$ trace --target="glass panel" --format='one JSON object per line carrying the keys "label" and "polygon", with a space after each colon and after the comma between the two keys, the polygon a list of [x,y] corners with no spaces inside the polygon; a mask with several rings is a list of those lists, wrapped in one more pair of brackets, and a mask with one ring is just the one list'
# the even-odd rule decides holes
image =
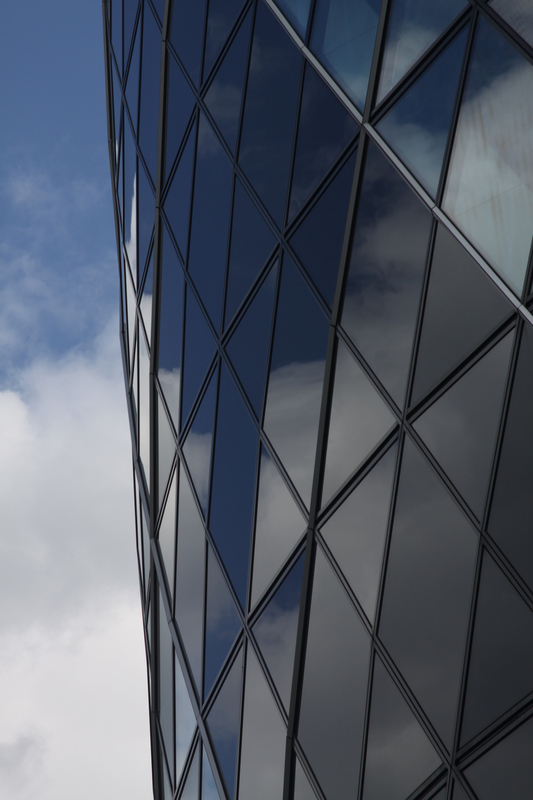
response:
{"label": "glass panel", "polygon": [[360,110],[363,112],[381,4],[381,0],[318,0],[315,11],[311,39],[311,49],[331,74],[352,99]]}
{"label": "glass panel", "polygon": [[184,470],[180,468],[179,483],[177,559],[175,602],[175,614],[195,682],[199,690],[202,685],[203,626],[204,608],[205,556],[206,545],[204,528]]}
{"label": "glass panel", "polygon": [[[138,210],[138,243],[139,259],[138,263],[139,279],[139,284],[144,273],[148,251],[154,227],[155,207],[155,199],[154,194],[143,167],[139,164],[138,177]],[[146,331],[150,336],[150,329]]]}
{"label": "glass panel", "polygon": [[466,742],[533,690],[533,613],[513,588],[507,579],[489,556],[484,553],[479,594],[477,604],[461,738],[462,743]]}
{"label": "glass panel", "polygon": [[173,57],[168,55],[168,89],[167,112],[166,153],[166,174],[167,178],[172,167],[186,128],[195,104],[195,99],[183,74],[181,69]]}
{"label": "glass panel", "polygon": [[158,444],[158,509],[161,508],[163,498],[168,482],[170,471],[176,450],[175,443],[163,405],[158,393],[157,396]]}
{"label": "glass panel", "polygon": [[432,0],[431,4],[424,0],[392,0],[387,32],[385,49],[377,98],[378,103],[405,74],[446,28],[465,5],[465,0]]}
{"label": "glass panel", "polygon": [[530,719],[524,724],[483,756],[464,772],[481,800],[500,800],[505,797],[514,800],[529,800],[533,783],[533,762],[531,755],[533,748],[533,720]]}
{"label": "glass panel", "polygon": [[191,207],[191,189],[195,152],[196,136],[194,124],[182,153],[176,172],[164,202],[164,210],[171,227],[174,236],[180,251],[184,259],[186,258],[188,243],[190,211]]}
{"label": "glass panel", "polygon": [[508,24],[512,26],[517,33],[527,42],[533,46],[533,10],[530,5],[529,0],[489,0],[491,6]]}
{"label": "glass panel", "polygon": [[238,376],[255,411],[258,418],[261,418],[264,398],[268,360],[270,349],[272,326],[272,316],[276,290],[278,270],[276,263],[266,277],[227,346],[226,350],[237,372]]}
{"label": "glass panel", "polygon": [[205,749],[203,749],[202,770],[202,795],[201,793],[202,800],[219,800],[220,796],[216,787],[213,775]]}
{"label": "glass panel", "polygon": [[285,17],[289,20],[293,27],[304,40],[305,40],[311,0],[275,0],[276,4],[282,11]]}
{"label": "glass panel", "polygon": [[328,324],[311,293],[290,258],[285,254],[282,271],[266,405],[264,428],[301,496],[304,502],[309,506],[314,465],[328,333]]}
{"label": "glass panel", "polygon": [[183,451],[202,510],[206,516],[209,493],[209,486],[212,446],[216,400],[217,380],[217,372],[215,371],[202,399],[183,447]]}
{"label": "glass panel", "polygon": [[212,484],[210,527],[217,547],[243,609],[246,605],[249,562],[257,463],[258,434],[227,369],[222,366]]}
{"label": "glass panel", "polygon": [[208,549],[207,594],[206,618],[205,649],[204,698],[208,695],[219,672],[241,627],[240,620],[225,579],[211,548]]}
{"label": "glass panel", "polygon": [[477,551],[477,538],[472,527],[426,461],[408,438],[405,444],[387,568],[384,596],[379,628],[379,635],[447,746],[452,744],[467,632]]}
{"label": "glass panel", "polygon": [[332,167],[343,151],[356,134],[359,127],[353,118],[311,66],[307,62],[302,93],[300,116],[293,171],[289,210],[289,219],[294,216]]}
{"label": "glass panel", "polygon": [[127,102],[134,131],[137,132],[137,123],[139,92],[139,78],[140,56],[140,41],[141,37],[140,32],[141,27],[140,20],[136,30],[134,46],[128,73],[125,92]]}
{"label": "glass panel", "polygon": [[422,329],[418,352],[412,402],[416,402],[448,372],[475,349],[511,312],[512,308],[504,296],[457,240],[444,226],[438,225],[432,261]]}
{"label": "glass panel", "polygon": [[150,486],[150,375],[150,358],[144,338],[140,329],[138,338],[139,344],[139,454],[143,465],[145,476],[149,491],[151,491]]}
{"label": "glass panel", "polygon": [[306,521],[294,501],[267,450],[263,447],[261,452],[260,475],[255,533],[254,558],[251,606],[253,607],[268,585],[277,573],[306,528]]}
{"label": "glass panel", "polygon": [[199,85],[202,55],[204,24],[205,0],[196,0],[192,2],[188,0],[174,0],[172,13],[171,42],[194,83]]}
{"label": "glass panel", "polygon": [[196,727],[196,718],[191,703],[183,674],[178,660],[176,656],[175,661],[175,687],[176,711],[176,783],[179,781]]}
{"label": "glass panel", "polygon": [[[128,341],[130,358],[133,360],[134,356],[134,340],[136,328],[136,307],[135,292],[128,267],[125,266],[125,282],[127,309],[128,321]],[[133,385],[134,392],[137,391],[136,383],[134,378]]]}
{"label": "glass panel", "polygon": [[370,143],[367,154],[362,192],[360,199],[342,318],[343,325],[373,370],[399,405],[403,404],[431,226],[431,214],[374,145]]}
{"label": "glass panel", "polygon": [[145,2],[144,6],[143,23],[141,93],[139,121],[139,141],[144,158],[155,185],[156,177],[158,141],[159,101],[161,50],[161,31],[150,9],[149,4]]}
{"label": "glass panel", "polygon": [[398,445],[395,444],[348,497],[341,506],[321,529],[322,535],[349,582],[370,621],[374,620],[384,547],[388,523],[390,503]]}
{"label": "glass panel", "polygon": [[297,758],[296,760],[295,773],[294,800],[316,800],[316,796]]}
{"label": "glass panel", "polygon": [[177,497],[176,470],[174,470],[171,484],[159,530],[158,537],[159,546],[161,553],[169,587],[172,596],[174,584],[174,566],[175,552],[176,530],[176,507]]}
{"label": "glass panel", "polygon": [[135,146],[133,141],[129,124],[126,124],[124,134],[124,238],[125,248],[135,287],[137,287],[137,160]]}
{"label": "glass panel", "polygon": [[300,80],[301,56],[266,5],[258,4],[245,105],[239,163],[280,228],[284,217]]}
{"label": "glass panel", "polygon": [[166,768],[164,763],[162,768],[163,778],[163,800],[173,800],[173,794],[171,782]]}
{"label": "glass panel", "polygon": [[210,72],[231,31],[239,13],[243,5],[243,0],[209,0],[206,39],[204,57],[204,79]]}
{"label": "glass panel", "polygon": [[317,548],[299,724],[298,737],[324,792],[327,797],[350,798],[358,784],[360,755],[362,743],[366,701],[370,650],[370,640],[345,592],[319,549]]}
{"label": "glass panel", "polygon": [[160,21],[162,22],[163,20],[164,12],[165,0],[152,0],[154,6]]}
{"label": "glass panel", "polygon": [[188,774],[185,786],[180,796],[180,800],[198,800],[199,794],[199,771],[200,751],[198,745],[190,768]]}
{"label": "glass panel", "polygon": [[322,497],[323,505],[364,460],[383,437],[396,424],[396,420],[388,407],[378,394],[369,380],[341,340],[338,340],[334,384],[329,426],[327,450]]}
{"label": "glass panel", "polygon": [[347,217],[348,206],[353,178],[355,163],[354,153],[338,173],[290,239],[290,243],[327,303],[332,306],[335,292]]}
{"label": "glass panel", "polygon": [[148,340],[149,345],[151,346],[151,334],[152,312],[152,298],[153,276],[153,252],[151,253],[149,263],[140,304],[140,310]]}
{"label": "glass panel", "polygon": [[144,504],[141,499],[141,504],[142,514],[140,515],[141,529],[141,533],[143,545],[143,555],[144,577],[145,601],[148,588],[150,568],[150,527],[148,514]]}
{"label": "glass panel", "polygon": [[266,663],[286,710],[289,710],[300,603],[304,561],[302,554],[272,598],[253,629],[254,634]]}
{"label": "glass panel", "polygon": [[512,332],[495,346],[426,411],[413,425],[479,518],[482,516],[505,387],[513,339]]}
{"label": "glass panel", "polygon": [[233,179],[232,167],[222,147],[203,114],[200,120],[198,138],[198,150],[195,175],[193,209],[188,268],[216,330],[220,328],[221,306],[226,264],[227,249]]}
{"label": "glass panel", "polygon": [[184,284],[183,273],[176,253],[165,226],[163,224],[163,249],[161,265],[161,292],[159,324],[158,376],[175,428],[179,432],[180,390],[181,375]]}
{"label": "glass panel", "polygon": [[243,672],[243,653],[241,649],[226,678],[207,717],[207,722],[220,767],[230,798],[234,798],[235,790],[236,764],[240,722],[241,691]]}
{"label": "glass panel", "polygon": [[123,23],[124,55],[124,62],[126,62],[130,51],[133,30],[136,19],[138,7],[138,0],[129,0],[128,2],[122,3],[124,16]]}
{"label": "glass panel", "polygon": [[112,45],[116,58],[120,73],[122,73],[122,0],[114,0],[111,4],[111,35]]}
{"label": "glass panel", "polygon": [[174,775],[174,677],[173,673],[174,649],[166,617],[162,598],[160,593],[159,601],[159,716],[164,743],[171,774]]}
{"label": "glass panel", "polygon": [[286,729],[252,648],[249,646],[247,652],[246,679],[244,701],[243,724],[240,765],[239,800],[271,800],[282,797],[283,793]]}
{"label": "glass panel", "polygon": [[521,292],[529,255],[533,228],[533,187],[530,177],[533,172],[533,151],[530,144],[530,138],[533,110],[533,68],[493,26],[480,17],[459,119],[443,203],[443,207],[478,249],[517,293]]}
{"label": "glass panel", "polygon": [[182,406],[182,424],[184,425],[194,403],[216,351],[215,341],[207,324],[203,313],[191,289],[187,286],[186,301],[185,334],[183,373]]}
{"label": "glass panel", "polygon": [[453,800],[470,800],[470,797],[462,786],[458,781],[454,782],[453,796]]}
{"label": "glass panel", "polygon": [[363,800],[404,800],[441,765],[441,760],[415,717],[379,659],[376,658],[374,672],[363,791]]}
{"label": "glass panel", "polygon": [[468,32],[466,27],[423,73],[419,79],[402,95],[397,103],[376,126],[378,130],[410,170],[434,198],[437,192],[445,149],[448,137]]}

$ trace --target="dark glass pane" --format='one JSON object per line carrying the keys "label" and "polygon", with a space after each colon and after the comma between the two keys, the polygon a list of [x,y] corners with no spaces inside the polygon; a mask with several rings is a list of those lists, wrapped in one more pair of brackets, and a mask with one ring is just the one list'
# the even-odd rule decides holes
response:
{"label": "dark glass pane", "polygon": [[530,251],[533,228],[533,187],[529,178],[533,171],[533,152],[530,142],[533,107],[533,66],[482,16],[479,20],[462,102],[443,202],[444,209],[485,257],[517,293],[521,291]]}
{"label": "dark glass pane", "polygon": [[335,492],[364,460],[383,437],[396,424],[396,420],[388,407],[342,341],[338,339],[333,394],[331,407],[322,498],[323,503],[327,502]]}
{"label": "dark glass pane", "polygon": [[166,177],[171,170],[189,120],[195,105],[195,99],[181,70],[174,58],[169,54],[168,59],[168,83],[166,153]]}
{"label": "dark glass pane", "polygon": [[273,579],[305,530],[306,522],[285,484],[277,468],[265,448],[262,448],[256,518],[253,574],[251,604],[253,606]]}
{"label": "dark glass pane", "polygon": [[156,183],[158,141],[159,99],[161,53],[161,31],[150,9],[149,3],[145,2],[143,20],[142,67],[141,80],[141,93],[139,121],[139,141],[144,158],[154,183]]}
{"label": "dark glass pane", "polygon": [[[138,236],[139,264],[138,269],[140,281],[144,273],[148,251],[154,227],[155,209],[155,197],[143,167],[139,165],[138,176],[138,207],[139,211],[138,218]],[[146,331],[150,335],[150,329]]]}
{"label": "dark glass pane", "polygon": [[235,185],[231,239],[226,296],[225,323],[229,323],[260,271],[276,244],[276,240],[253,202],[237,179]]}
{"label": "dark glass pane", "polygon": [[478,517],[482,516],[488,479],[490,472],[511,353],[513,334],[509,334],[478,362],[425,412],[414,424],[414,429],[418,432]]}
{"label": "dark glass pane", "polygon": [[531,534],[531,488],[533,484],[533,417],[531,406],[533,394],[533,331],[527,323],[524,327],[517,367],[506,425],[489,522],[489,531],[521,575],[533,586],[533,538]]}
{"label": "dark glass pane", "polygon": [[258,434],[227,369],[224,365],[221,372],[215,452],[213,469],[210,520],[210,526],[215,542],[243,609],[246,603],[256,470]]}
{"label": "dark glass pane", "polygon": [[286,710],[289,710],[290,697],[293,674],[296,640],[301,594],[304,559],[302,554],[272,598],[253,629],[255,637]]}
{"label": "dark glass pane", "polygon": [[343,325],[371,367],[399,405],[403,404],[431,226],[431,215],[378,149],[371,143],[367,154],[362,192],[360,199],[342,318]]}
{"label": "dark glass pane", "polygon": [[441,765],[441,760],[412,712],[379,659],[375,659],[364,781],[363,800],[404,800]]}
{"label": "dark glass pane", "polygon": [[270,349],[272,326],[272,316],[275,297],[278,270],[276,263],[267,276],[227,345],[226,350],[237,372],[239,378],[258,417],[261,419],[265,389],[267,366]]}
{"label": "dark glass pane", "polygon": [[[423,0],[392,0],[386,38],[386,42],[377,99],[378,103],[388,93],[446,28],[465,5],[465,0],[432,0],[431,4]],[[439,93],[443,88],[439,86]]]}
{"label": "dark glass pane", "polygon": [[316,800],[316,796],[297,758],[296,760],[295,773],[294,800]]}
{"label": "dark glass pane", "polygon": [[191,703],[183,674],[178,660],[176,656],[175,663],[175,693],[176,715],[176,783],[178,783],[189,750],[196,726],[196,718]]}
{"label": "dark glass pane", "polygon": [[327,797],[348,798],[352,796],[358,783],[366,701],[370,650],[370,640],[344,590],[319,549],[317,549],[302,695],[298,737],[323,790]]}
{"label": "dark glass pane", "polygon": [[277,224],[281,227],[284,215],[300,80],[301,57],[298,51],[266,5],[261,2],[257,9],[249,75],[245,102],[243,127],[239,158],[240,164]]}
{"label": "dark glass pane", "polygon": [[235,790],[236,763],[240,721],[241,690],[243,673],[243,653],[241,649],[228,674],[207,717],[207,723],[230,798],[234,798]]}
{"label": "dark glass pane", "polygon": [[454,783],[453,796],[453,800],[470,800],[470,798],[467,794],[465,790],[460,783],[456,780]]}
{"label": "dark glass pane", "polygon": [[207,26],[204,60],[204,80],[211,70],[231,31],[239,13],[243,5],[243,0],[209,0]]}
{"label": "dark glass pane", "polygon": [[240,121],[242,96],[248,58],[251,21],[251,14],[249,13],[242,24],[205,96],[205,103],[223,137],[233,152],[235,152]]}
{"label": "dark glass pane", "polygon": [[171,485],[159,529],[158,540],[169,587],[172,594],[174,583],[174,564],[176,532],[176,503],[177,499],[176,470],[173,471]]}
{"label": "dark glass pane", "polygon": [[533,760],[531,756],[533,749],[533,720],[530,719],[524,724],[483,756],[465,771],[466,776],[473,787],[480,800],[501,800],[501,798],[512,798],[512,800],[529,800],[531,796],[531,788],[533,784]]}
{"label": "dark glass pane", "polygon": [[199,85],[202,57],[204,22],[205,0],[174,0],[172,13],[171,42],[194,83]]}
{"label": "dark glass pane", "polygon": [[185,786],[180,796],[180,800],[198,800],[199,794],[199,769],[200,753],[198,745],[196,751],[196,752],[189,770]]}
{"label": "dark glass pane", "polygon": [[271,800],[282,797],[283,793],[286,729],[252,648],[248,647],[247,656],[240,766],[239,798],[251,798],[255,800]]}
{"label": "dark glass pane", "polygon": [[343,167],[322,195],[290,239],[290,243],[327,303],[332,306],[336,285],[346,224],[346,220],[355,164],[355,153]]}
{"label": "dark glass pane", "polygon": [[312,294],[291,260],[285,254],[282,271],[266,405],[264,428],[301,496],[305,503],[309,504],[314,465],[328,333],[328,324]]}
{"label": "dark glass pane", "polygon": [[533,614],[491,558],[485,554],[483,560],[480,588],[477,604],[461,737],[461,742],[466,742],[533,690]]}
{"label": "dark glass pane", "polygon": [[175,428],[179,431],[180,387],[182,352],[183,307],[184,285],[183,273],[176,253],[165,226],[163,224],[163,249],[161,265],[161,301],[159,320],[160,332],[158,362],[158,376]]}
{"label": "dark glass pane", "polygon": [[125,92],[131,120],[135,134],[137,131],[137,122],[139,94],[140,47],[140,43],[141,37],[140,32],[141,26],[139,22],[136,29],[134,46],[127,78]]}
{"label": "dark glass pane", "polygon": [[437,192],[445,149],[447,141],[467,37],[468,29],[464,29],[426,70],[377,125],[377,129],[405,164],[434,198]]}
{"label": "dark glass pane", "polygon": [[200,293],[202,300],[216,329],[220,328],[221,305],[225,273],[232,189],[232,166],[218,140],[203,114],[200,120],[198,136],[198,149],[195,174],[193,207],[188,268]]}
{"label": "dark glass pane", "polygon": [[220,796],[217,789],[207,755],[204,748],[203,752],[202,767],[202,789],[201,794],[202,800],[219,800]]}
{"label": "dark glass pane", "polygon": [[328,172],[348,144],[354,137],[359,127],[353,118],[311,66],[307,63],[302,93],[300,116],[293,171],[289,211],[289,219],[294,216]]}
{"label": "dark glass pane", "polygon": [[204,698],[208,695],[218,674],[241,627],[240,620],[225,578],[210,547],[208,553],[206,624],[205,641]]}
{"label": "dark glass pane", "polygon": [[512,308],[503,295],[451,233],[445,227],[438,225],[426,300],[413,389],[412,402],[416,402],[448,372],[475,349],[510,313]]}
{"label": "dark glass pane", "polygon": [[191,289],[187,287],[186,302],[185,333],[182,402],[182,420],[184,425],[216,350],[215,342],[204,316]]}
{"label": "dark glass pane", "polygon": [[186,651],[189,663],[198,689],[202,686],[203,624],[204,608],[205,557],[206,545],[204,528],[185,473],[181,468],[179,477],[178,530],[175,606],[175,615]]}
{"label": "dark glass pane", "polygon": [[447,746],[452,744],[468,624],[477,550],[477,538],[472,527],[434,472],[412,443],[406,439],[404,451],[387,568],[384,597],[378,633],[410,686]]}
{"label": "dark glass pane", "polygon": [[111,4],[111,37],[112,45],[116,58],[120,74],[122,74],[122,0],[113,0]]}
{"label": "dark glass pane", "polygon": [[183,451],[193,482],[199,500],[205,516],[207,513],[212,445],[215,413],[217,382],[217,372],[215,371],[202,399],[183,447]]}
{"label": "dark glass pane", "polygon": [[165,613],[162,597],[160,594],[159,600],[159,718],[168,762],[173,775],[174,769],[174,679],[173,669],[174,655],[174,649]]}
{"label": "dark glass pane", "polygon": [[330,73],[353,100],[359,109],[363,112],[381,4],[381,0],[318,0],[315,10],[311,39],[311,49]]}
{"label": "dark glass pane", "polygon": [[185,260],[188,246],[189,226],[191,205],[191,185],[194,165],[196,134],[194,125],[181,155],[179,163],[171,185],[164,201],[164,210],[181,253]]}
{"label": "dark glass pane", "polygon": [[311,0],[276,0],[276,4],[282,11],[284,15],[291,23],[295,30],[299,33],[301,37],[305,39],[308,21]]}
{"label": "dark glass pane", "polygon": [[123,4],[123,29],[124,51],[124,62],[126,62],[130,51],[132,36],[138,8],[138,0],[127,0]]}
{"label": "dark glass pane", "polygon": [[533,46],[533,16],[529,5],[528,0],[489,0],[491,6],[518,34],[527,42]]}
{"label": "dark glass pane", "polygon": [[394,445],[348,497],[341,506],[320,530],[331,551],[345,575],[369,619],[372,623],[374,619],[388,521],[391,495],[398,445]]}
{"label": "dark glass pane", "polygon": [[154,6],[157,13],[157,16],[162,24],[164,13],[165,0],[152,0]]}
{"label": "dark glass pane", "polygon": [[170,471],[176,450],[174,438],[161,400],[157,394],[157,413],[158,435],[157,441],[158,447],[158,511],[161,507],[163,498],[168,482]]}

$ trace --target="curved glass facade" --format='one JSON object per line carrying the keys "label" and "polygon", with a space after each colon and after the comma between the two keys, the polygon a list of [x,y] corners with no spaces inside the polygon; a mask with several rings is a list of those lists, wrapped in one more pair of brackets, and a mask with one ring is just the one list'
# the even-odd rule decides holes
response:
{"label": "curved glass facade", "polygon": [[104,16],[110,156],[121,283],[121,337],[133,449],[138,554],[150,697],[154,795],[161,800],[529,800],[533,783],[533,559],[530,498],[533,481],[533,266],[533,13],[527,2],[460,0],[104,0]]}

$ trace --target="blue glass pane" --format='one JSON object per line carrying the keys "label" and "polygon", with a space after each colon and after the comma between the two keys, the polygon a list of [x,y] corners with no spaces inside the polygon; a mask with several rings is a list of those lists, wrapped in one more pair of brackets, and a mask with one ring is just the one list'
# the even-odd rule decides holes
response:
{"label": "blue glass pane", "polygon": [[235,181],[235,189],[231,240],[226,297],[225,319],[226,325],[230,322],[240,304],[251,287],[276,243],[276,240],[253,202],[238,180]]}
{"label": "blue glass pane", "polygon": [[257,431],[227,369],[224,365],[221,373],[210,513],[210,527],[217,547],[242,607],[246,607],[246,603],[256,469],[258,440]]}
{"label": "blue glass pane", "polygon": [[199,84],[201,67],[204,24],[205,0],[173,0],[172,22],[170,40],[184,66],[195,84]]}
{"label": "blue glass pane", "polygon": [[232,666],[225,680],[207,717],[207,723],[221,770],[230,798],[234,798],[235,788],[237,750],[239,737],[241,694],[243,666],[243,653],[242,648]]}
{"label": "blue glass pane", "polygon": [[186,304],[183,376],[182,405],[182,420],[184,424],[199,391],[215,352],[215,342],[192,291],[188,287]]}
{"label": "blue glass pane", "polygon": [[139,270],[139,279],[141,279],[144,273],[148,251],[154,227],[155,209],[155,199],[153,191],[143,167],[140,164],[138,172],[138,201],[139,207],[138,230]]}
{"label": "blue glass pane", "polygon": [[112,45],[116,58],[120,74],[122,74],[122,0],[113,0],[111,4],[111,39]]}
{"label": "blue glass pane", "polygon": [[243,129],[239,157],[240,164],[277,224],[281,227],[284,216],[300,81],[301,57],[298,51],[266,5],[261,2],[257,9],[249,75],[244,112]]}
{"label": "blue glass pane", "polygon": [[123,206],[124,220],[124,244],[135,287],[137,287],[137,197],[138,193],[137,160],[135,145],[132,137],[130,125],[126,122],[124,132],[124,202]]}
{"label": "blue glass pane", "polygon": [[164,12],[165,0],[152,0],[154,6],[160,21],[162,24],[163,20]]}
{"label": "blue glass pane", "polygon": [[159,338],[158,375],[176,430],[179,430],[180,388],[181,376],[183,313],[184,283],[183,272],[176,253],[165,226],[163,225],[163,232],[161,270],[161,302],[159,320]]}
{"label": "blue glass pane", "polygon": [[193,278],[215,328],[219,330],[221,318],[221,304],[225,274],[233,177],[232,167],[218,139],[203,114],[200,120],[198,135],[198,146],[194,187],[194,194],[188,269]]}
{"label": "blue glass pane", "polygon": [[191,200],[191,187],[194,164],[196,137],[195,126],[193,126],[181,155],[179,163],[166,197],[164,201],[164,210],[184,261],[187,254]]}
{"label": "blue glass pane", "polygon": [[216,401],[217,379],[217,372],[215,371],[206,390],[182,449],[191,475],[198,499],[205,515],[207,514],[212,445]]}
{"label": "blue glass pane", "polygon": [[336,286],[346,222],[349,201],[355,164],[355,153],[350,158],[322,195],[290,239],[290,243],[324,298],[332,306]]}
{"label": "blue glass pane", "polygon": [[275,0],[276,4],[282,11],[284,15],[291,23],[294,28],[304,40],[307,28],[311,0]]}
{"label": "blue glass pane", "polygon": [[204,748],[203,752],[202,767],[202,787],[201,794],[202,800],[219,800],[220,796],[217,789],[209,761]]}
{"label": "blue glass pane", "polygon": [[173,56],[168,55],[168,84],[166,150],[166,177],[170,173],[188,123],[195,104],[195,98],[181,70]]}
{"label": "blue glass pane", "polygon": [[125,92],[127,103],[129,110],[132,124],[135,131],[137,131],[137,123],[139,92],[140,47],[140,41],[141,37],[140,33],[141,25],[137,24],[135,39],[130,65],[128,72]]}
{"label": "blue glass pane", "polygon": [[139,5],[138,0],[127,0],[123,4],[123,11],[124,15],[123,22],[124,59],[124,67],[126,67],[127,58],[130,52],[131,43],[133,31]]}
{"label": "blue glass pane", "polygon": [[161,53],[161,32],[148,3],[145,2],[143,21],[142,63],[141,86],[141,104],[139,118],[139,140],[142,152],[154,184],[156,183],[158,140],[159,100]]}
{"label": "blue glass pane", "polygon": [[302,95],[300,117],[296,147],[289,207],[289,219],[295,215],[328,172],[349,143],[357,133],[359,126],[312,67],[307,64]]}
{"label": "blue glass pane", "polygon": [[444,153],[447,141],[468,32],[465,28],[447,48],[400,99],[397,103],[375,127],[434,199],[438,188]]}
{"label": "blue glass pane", "polygon": [[311,39],[311,49],[338,83],[347,93],[362,112],[364,106],[381,4],[381,0],[318,0],[315,11]]}
{"label": "blue glass pane", "polygon": [[243,0],[209,0],[206,39],[204,57],[204,80],[209,74],[231,31],[239,13],[243,5]]}
{"label": "blue glass pane", "polygon": [[219,565],[211,549],[208,548],[207,589],[205,643],[204,692],[204,699],[208,695],[221,668],[241,627],[240,619],[234,604],[231,594]]}
{"label": "blue glass pane", "polygon": [[154,496],[154,503],[157,499],[156,509],[158,514],[161,507],[164,495],[168,484],[171,468],[176,452],[175,442],[164,407],[159,395],[157,393],[157,447],[158,491],[157,496]]}
{"label": "blue glass pane", "polygon": [[158,541],[170,591],[172,596],[174,585],[174,571],[175,551],[176,529],[176,503],[177,497],[176,472],[174,469],[171,485],[164,510],[158,533]]}

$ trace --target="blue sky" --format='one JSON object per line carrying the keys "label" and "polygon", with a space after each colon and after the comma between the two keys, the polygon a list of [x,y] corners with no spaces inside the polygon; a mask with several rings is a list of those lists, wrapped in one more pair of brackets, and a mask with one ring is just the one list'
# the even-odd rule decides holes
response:
{"label": "blue sky", "polygon": [[130,445],[118,344],[118,283],[106,135],[101,3],[66,0],[31,0],[4,5],[0,30],[0,318],[0,721],[0,798],[54,800],[124,797],[140,800],[151,796],[145,669],[134,543]]}

